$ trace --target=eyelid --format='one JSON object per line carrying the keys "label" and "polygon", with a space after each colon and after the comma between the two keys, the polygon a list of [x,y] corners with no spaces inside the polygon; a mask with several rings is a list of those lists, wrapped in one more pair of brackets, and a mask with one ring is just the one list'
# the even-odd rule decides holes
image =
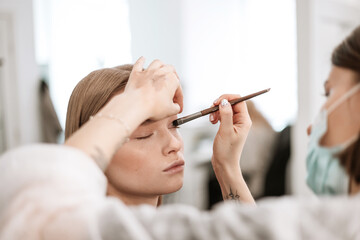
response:
{"label": "eyelid", "polygon": [[149,134],[144,136],[135,137],[136,140],[143,140],[148,138],[152,136],[154,134],[152,133]]}
{"label": "eyelid", "polygon": [[326,97],[328,97],[330,94],[329,80],[326,80],[324,83],[324,94],[322,94]]}

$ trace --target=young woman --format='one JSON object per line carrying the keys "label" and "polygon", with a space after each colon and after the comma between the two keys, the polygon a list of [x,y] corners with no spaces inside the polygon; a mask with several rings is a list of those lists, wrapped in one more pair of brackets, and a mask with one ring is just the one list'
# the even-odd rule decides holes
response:
{"label": "young woman", "polygon": [[[183,142],[177,128],[171,124],[178,116],[175,114],[166,118],[155,121],[149,119],[145,121],[132,132],[129,138],[113,156],[105,172],[108,182],[107,195],[118,197],[125,203],[129,205],[149,204],[155,206],[160,204],[161,200],[160,196],[177,191],[182,187],[185,161],[183,154]],[[97,70],[91,73],[79,82],[75,88],[69,100],[65,132],[65,138],[67,139],[90,119],[105,118],[109,121],[117,121],[112,115],[104,115],[98,112],[115,96],[124,94],[133,66],[128,64],[116,67]],[[236,139],[243,139],[242,133],[236,135],[234,131],[237,127],[237,123],[242,122],[243,126],[250,127],[250,119],[236,119],[241,116],[236,113],[234,121],[229,122],[230,129],[224,129],[218,134],[224,134],[225,141],[218,138],[214,144],[214,155],[213,162],[218,178],[222,182],[224,197],[239,199],[239,191],[236,185],[229,185],[239,183],[245,185],[241,175],[238,160],[241,154],[243,142]],[[158,70],[160,76],[167,68],[177,74],[171,67],[165,65],[159,61],[154,61],[146,71]],[[236,151],[223,153],[222,148],[228,145],[227,138],[236,137],[232,140]],[[250,192],[245,188],[246,194],[242,194],[242,199],[246,202],[253,202]],[[214,104],[219,104],[222,99],[237,97],[232,95],[225,95]],[[227,171],[237,168],[239,170],[230,177]],[[235,110],[240,110],[240,106],[234,106]],[[242,108],[246,109],[247,105],[243,104]],[[214,123],[218,120],[213,119]]]}
{"label": "young woman", "polygon": [[337,194],[354,194],[359,192],[360,188],[360,140],[359,136],[360,130],[360,113],[359,109],[360,105],[360,26],[334,50],[332,57],[332,68],[328,78],[324,85],[324,89],[326,100],[314,124],[308,128],[308,133],[310,137],[309,148],[307,156],[307,163],[308,173],[307,182],[314,192],[318,194],[332,195]]}
{"label": "young woman", "polygon": [[[159,198],[160,195],[176,191],[181,188],[183,181],[183,173],[185,161],[183,155],[183,143],[176,127],[172,126],[172,121],[176,119],[176,115],[157,121],[148,120],[144,122],[130,135],[128,140],[123,145],[114,155],[105,172],[108,181],[107,194],[111,196],[119,197],[124,203],[131,205],[143,204],[145,203],[155,205],[160,203]],[[65,132],[65,138],[67,139],[83,125],[93,117],[99,117],[98,112],[111,98],[118,94],[122,94],[128,81],[132,69],[132,65],[124,65],[113,68],[107,68],[95,71],[86,76],[74,89],[69,101]],[[115,119],[108,118],[109,122]]]}

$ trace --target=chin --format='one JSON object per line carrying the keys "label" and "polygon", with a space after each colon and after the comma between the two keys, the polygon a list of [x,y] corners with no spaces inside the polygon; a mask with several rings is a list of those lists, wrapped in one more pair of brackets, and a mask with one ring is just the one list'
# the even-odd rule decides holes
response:
{"label": "chin", "polygon": [[167,185],[165,190],[164,188],[164,192],[161,194],[168,194],[173,193],[178,191],[182,188],[183,184],[183,181],[176,183],[171,183],[173,184],[169,183]]}

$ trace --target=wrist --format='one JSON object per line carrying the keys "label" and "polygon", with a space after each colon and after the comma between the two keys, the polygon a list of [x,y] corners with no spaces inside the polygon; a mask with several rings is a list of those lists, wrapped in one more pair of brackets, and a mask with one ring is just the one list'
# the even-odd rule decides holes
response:
{"label": "wrist", "polygon": [[215,159],[212,159],[212,163],[213,169],[216,176],[220,185],[223,183],[226,183],[234,181],[235,179],[243,181],[243,176],[239,164],[235,164],[231,165],[227,164],[220,164],[215,162],[217,161],[213,161]]}
{"label": "wrist", "polygon": [[218,172],[222,174],[229,175],[235,174],[239,175],[238,174],[242,175],[242,172],[241,172],[239,160],[232,160],[226,159],[226,161],[225,162],[220,160],[213,156],[212,157],[211,161],[212,163],[213,168],[216,174],[216,172]]}
{"label": "wrist", "polygon": [[148,117],[148,111],[146,107],[139,101],[136,100],[138,99],[135,95],[126,93],[122,93],[112,98],[110,102],[101,110],[97,113],[104,116],[107,116],[121,120],[125,124],[128,129],[130,135],[141,123],[143,123]]}
{"label": "wrist", "polygon": [[217,179],[219,183],[224,200],[238,200],[244,203],[254,204],[254,200],[242,174],[241,170],[239,165],[236,167],[214,167],[214,171]]}

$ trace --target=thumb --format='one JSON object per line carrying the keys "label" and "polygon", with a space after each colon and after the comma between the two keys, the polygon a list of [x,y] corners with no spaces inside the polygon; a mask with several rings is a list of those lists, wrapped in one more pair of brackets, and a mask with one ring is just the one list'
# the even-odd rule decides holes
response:
{"label": "thumb", "polygon": [[170,112],[171,110],[170,116],[173,115],[179,114],[181,111],[181,106],[177,103],[173,103],[171,107],[171,108]]}
{"label": "thumb", "polygon": [[220,118],[220,126],[219,131],[220,131],[225,134],[231,134],[233,130],[233,113],[232,108],[230,104],[227,99],[223,99],[220,104],[219,106]]}
{"label": "thumb", "polygon": [[163,109],[158,112],[158,113],[154,115],[149,119],[156,120],[160,120],[165,118],[168,117],[178,114],[180,111],[180,105],[176,103],[172,103],[168,105],[162,105]]}

